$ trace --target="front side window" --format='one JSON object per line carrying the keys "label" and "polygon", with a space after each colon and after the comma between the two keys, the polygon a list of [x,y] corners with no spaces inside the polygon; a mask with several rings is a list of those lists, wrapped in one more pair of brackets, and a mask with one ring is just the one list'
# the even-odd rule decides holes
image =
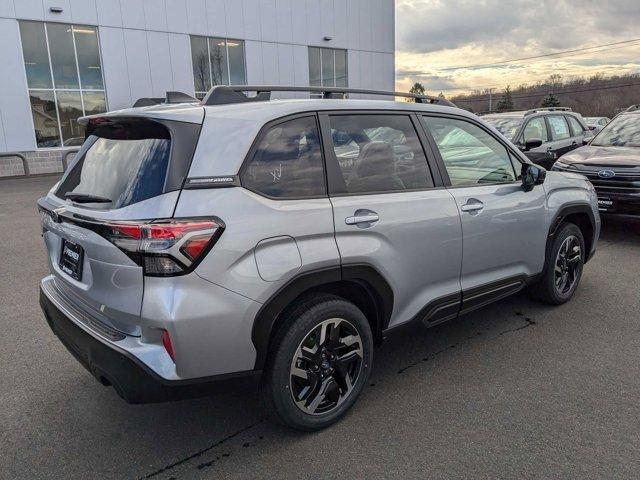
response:
{"label": "front side window", "polygon": [[245,64],[244,41],[221,38],[211,38],[196,36],[191,36],[191,49],[195,91],[197,98],[203,98],[212,87],[218,85],[246,85],[246,69]]}
{"label": "front side window", "polygon": [[564,116],[560,115],[552,115],[547,117],[551,131],[552,139],[553,141],[568,139],[571,135],[567,122]]}
{"label": "front side window", "polygon": [[249,162],[243,170],[241,176],[242,186],[268,197],[281,199],[304,198],[312,198],[326,195],[324,171],[318,129],[315,116],[308,116],[283,122],[269,128],[262,136]]}
{"label": "front side window", "polygon": [[429,117],[423,117],[424,124],[433,137],[441,155],[451,182],[452,186],[471,186],[487,184],[514,182],[517,177],[508,151],[504,145],[480,127],[467,121],[449,118]]}
{"label": "front side window", "polygon": [[422,147],[410,118],[403,115],[336,115],[330,117],[333,145],[344,184],[344,191],[331,193],[362,194],[392,192],[421,189],[433,187],[433,182]]}
{"label": "front side window", "polygon": [[536,139],[540,139],[544,143],[548,142],[548,134],[546,125],[543,117],[538,117],[528,121],[523,133],[523,138],[525,144],[528,140]]}
{"label": "front side window", "polygon": [[310,86],[329,87],[348,87],[347,51],[345,50],[327,48],[309,47],[309,76]]}
{"label": "front side window", "polygon": [[106,111],[106,101],[99,48],[97,31],[96,27],[42,22],[20,21],[20,28],[24,61],[37,146],[42,147],[56,147],[80,145],[84,140],[84,128],[77,123],[77,118]]}

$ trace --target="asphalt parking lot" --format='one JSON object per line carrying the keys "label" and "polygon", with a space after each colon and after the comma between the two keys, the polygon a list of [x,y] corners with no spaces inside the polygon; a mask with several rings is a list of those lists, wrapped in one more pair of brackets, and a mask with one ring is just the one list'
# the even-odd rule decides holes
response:
{"label": "asphalt parking lot", "polygon": [[555,309],[535,304],[524,293],[434,329],[414,328],[395,335],[377,351],[371,383],[344,422],[316,434],[298,434],[263,421],[255,393],[244,393],[156,405],[126,405],[112,389],[101,386],[78,364],[48,329],[38,306],[38,283],[47,272],[35,201],[56,181],[55,176],[0,181],[0,328],[0,478],[338,478],[637,478],[640,462],[640,219],[606,218],[597,256],[587,267],[574,301]]}

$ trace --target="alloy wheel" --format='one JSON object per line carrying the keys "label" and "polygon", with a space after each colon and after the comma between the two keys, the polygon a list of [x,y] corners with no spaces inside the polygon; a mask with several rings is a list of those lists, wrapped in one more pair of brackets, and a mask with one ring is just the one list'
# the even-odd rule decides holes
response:
{"label": "alloy wheel", "polygon": [[573,290],[579,278],[582,267],[582,251],[579,239],[575,236],[571,235],[564,240],[557,254],[555,265],[554,282],[557,292],[562,295],[565,295]]}
{"label": "alloy wheel", "polygon": [[363,345],[361,336],[353,325],[345,319],[333,318],[321,322],[308,333],[297,348],[290,367],[290,387],[293,400],[299,409],[310,415],[320,415],[330,413],[339,407],[349,396],[362,371],[363,359]]}

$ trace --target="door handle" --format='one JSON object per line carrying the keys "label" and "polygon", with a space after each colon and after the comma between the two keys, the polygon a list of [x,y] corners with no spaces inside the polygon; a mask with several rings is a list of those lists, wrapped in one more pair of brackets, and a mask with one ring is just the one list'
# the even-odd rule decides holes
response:
{"label": "door handle", "polygon": [[354,215],[349,217],[345,218],[345,224],[350,225],[371,224],[379,221],[379,217],[377,213],[372,211],[366,210],[357,210]]}
{"label": "door handle", "polygon": [[477,200],[471,200],[465,204],[461,206],[461,211],[466,212],[473,213],[481,211],[484,207],[483,203]]}

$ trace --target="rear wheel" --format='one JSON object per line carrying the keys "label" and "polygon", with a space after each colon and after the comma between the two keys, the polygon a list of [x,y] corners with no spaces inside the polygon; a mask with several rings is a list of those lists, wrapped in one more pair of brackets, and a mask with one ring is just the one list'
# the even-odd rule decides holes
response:
{"label": "rear wheel", "polygon": [[338,421],[355,402],[365,385],[371,369],[372,353],[372,335],[368,321],[356,306],[338,297],[323,295],[304,301],[291,311],[276,334],[268,360],[262,392],[268,413],[284,424],[300,430],[310,431],[324,428]]}
{"label": "rear wheel", "polygon": [[552,305],[559,305],[570,300],[577,288],[581,278],[585,257],[585,242],[581,231],[575,224],[567,223],[560,226],[556,235],[550,254],[547,256],[545,270],[541,279],[530,288],[534,297],[539,300]]}

